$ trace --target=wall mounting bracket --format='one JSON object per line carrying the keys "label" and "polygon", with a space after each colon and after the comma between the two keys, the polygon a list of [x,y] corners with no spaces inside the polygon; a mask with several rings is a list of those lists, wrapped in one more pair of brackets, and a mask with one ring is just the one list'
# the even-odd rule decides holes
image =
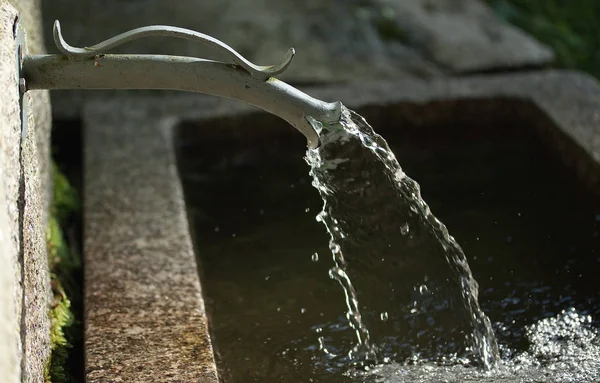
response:
{"label": "wall mounting bracket", "polygon": [[26,41],[26,32],[21,24],[18,16],[13,23],[13,36],[16,43],[15,47],[16,47],[15,55],[17,68],[17,76],[16,83],[18,84],[19,104],[21,120],[21,143],[25,139],[27,130],[28,102],[25,96],[26,90],[26,81],[23,74],[23,65],[25,53],[27,52]]}

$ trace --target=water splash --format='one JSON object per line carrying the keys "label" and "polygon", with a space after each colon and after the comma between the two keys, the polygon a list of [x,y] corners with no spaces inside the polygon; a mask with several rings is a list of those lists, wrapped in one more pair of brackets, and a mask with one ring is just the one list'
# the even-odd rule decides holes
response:
{"label": "water splash", "polygon": [[597,329],[593,327],[591,316],[579,313],[572,307],[553,317],[546,318],[526,327],[526,337],[529,345],[527,350],[505,359],[497,368],[490,372],[466,368],[461,365],[439,366],[417,360],[413,363],[392,363],[375,366],[367,371],[352,369],[345,375],[372,382],[391,383],[459,382],[581,382],[598,382],[600,378],[600,336]]}
{"label": "water splash", "polygon": [[[438,354],[429,356],[443,362],[448,354],[491,368],[497,364],[499,357],[498,347],[489,321],[480,308],[477,300],[478,288],[462,250],[443,224],[435,218],[421,197],[419,185],[404,174],[394,155],[383,138],[376,134],[363,118],[343,107],[341,120],[339,124],[325,125],[312,121],[321,138],[321,146],[308,150],[305,159],[311,168],[312,183],[323,199],[323,208],[316,219],[325,225],[330,235],[330,247],[334,262],[329,275],[342,286],[346,297],[347,319],[356,333],[357,343],[350,356],[376,360],[378,351],[373,342],[365,318],[361,312],[357,291],[352,281],[372,268],[372,264],[389,260],[390,275],[377,275],[372,278],[389,278],[392,310],[384,307],[376,313],[386,312],[389,319],[406,338],[410,338],[412,354],[418,349],[438,349]],[[361,272],[351,276],[353,269]],[[426,342],[435,347],[424,347]]]}

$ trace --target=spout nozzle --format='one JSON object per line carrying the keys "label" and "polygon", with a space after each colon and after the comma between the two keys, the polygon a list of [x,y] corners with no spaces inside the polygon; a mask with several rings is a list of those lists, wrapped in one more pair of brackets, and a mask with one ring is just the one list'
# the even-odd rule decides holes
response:
{"label": "spout nozzle", "polygon": [[295,126],[307,139],[307,144],[310,149],[314,149],[320,146],[320,138],[319,136],[322,128],[322,124],[338,123],[341,117],[342,102],[336,102],[328,103],[322,102],[323,106],[322,114],[314,115],[309,115],[305,116],[306,123],[304,127]]}

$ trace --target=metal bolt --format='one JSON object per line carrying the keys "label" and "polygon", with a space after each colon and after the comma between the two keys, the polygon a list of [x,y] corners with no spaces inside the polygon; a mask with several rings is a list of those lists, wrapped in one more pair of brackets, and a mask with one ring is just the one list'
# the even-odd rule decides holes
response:
{"label": "metal bolt", "polygon": [[26,80],[24,78],[20,78],[19,81],[19,89],[21,93],[22,94],[23,94],[27,91],[26,84]]}
{"label": "metal bolt", "polygon": [[16,39],[18,35],[19,21],[19,16],[17,16],[14,21],[13,26],[13,38]]}

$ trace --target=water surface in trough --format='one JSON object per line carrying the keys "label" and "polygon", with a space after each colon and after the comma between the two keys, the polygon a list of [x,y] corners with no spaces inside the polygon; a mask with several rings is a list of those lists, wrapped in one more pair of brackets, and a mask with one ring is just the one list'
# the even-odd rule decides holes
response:
{"label": "water surface in trough", "polygon": [[[595,278],[600,270],[598,202],[576,188],[576,183],[526,130],[508,126],[501,134],[472,134],[472,128],[447,124],[445,131],[455,129],[454,136],[414,134],[407,128],[389,127],[383,132],[405,171],[422,183],[423,195],[436,215],[446,223],[465,253],[480,287],[479,300],[494,327],[504,362],[499,369],[488,373],[472,367],[478,357],[467,336],[474,327],[468,325],[460,273],[453,275],[446,258],[428,241],[419,241],[428,230],[392,211],[392,194],[372,199],[358,230],[351,235],[356,241],[347,245],[342,269],[351,279],[361,323],[368,338],[380,367],[353,369],[357,356],[356,323],[347,319],[348,299],[337,282],[326,277],[334,266],[329,236],[315,217],[323,207],[303,159],[304,150],[296,135],[273,135],[269,140],[224,134],[205,141],[181,141],[180,164],[201,266],[202,279],[221,374],[227,382],[454,381],[546,380],[591,381],[598,378],[600,348],[596,327],[600,308]],[[379,174],[367,152],[358,153],[354,150],[332,150],[333,158],[346,159],[351,152],[350,162],[339,162],[358,177],[339,192],[350,198],[352,188],[363,191],[360,201],[369,201],[368,181],[384,184],[390,180]],[[339,202],[352,215],[352,198]]]}

